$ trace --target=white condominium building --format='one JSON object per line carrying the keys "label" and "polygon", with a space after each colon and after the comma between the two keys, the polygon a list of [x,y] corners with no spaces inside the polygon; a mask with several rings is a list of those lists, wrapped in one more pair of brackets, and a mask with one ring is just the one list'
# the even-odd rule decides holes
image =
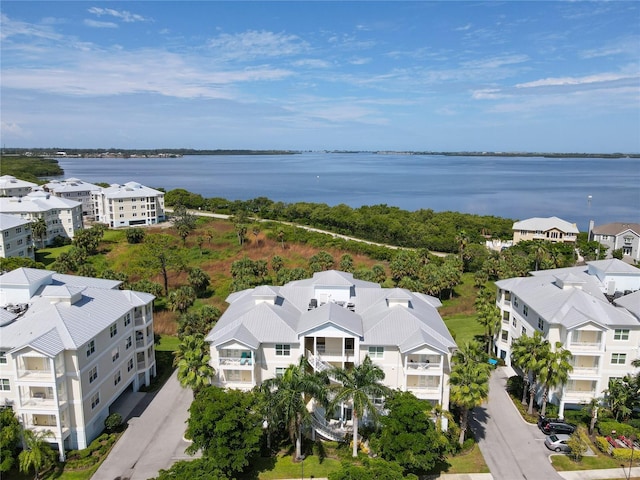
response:
{"label": "white condominium building", "polygon": [[59,450],[60,458],[64,460],[65,450],[84,448],[102,432],[111,405],[125,390],[136,391],[143,385],[148,385],[156,372],[154,351],[153,306],[154,297],[150,294],[118,289],[120,282],[116,281],[58,274],[47,270],[20,268],[0,276],[0,405],[12,407],[23,427],[34,430],[50,430],[54,435],[49,439]]}
{"label": "white condominium building", "polygon": [[523,335],[532,336],[536,330],[555,347],[555,342],[561,342],[563,347],[571,351],[573,370],[566,384],[550,393],[550,400],[560,407],[560,417],[566,407],[579,408],[593,398],[601,397],[611,378],[620,378],[637,370],[630,363],[640,357],[640,277],[640,270],[616,259],[588,262],[586,266],[531,272],[534,276],[497,281],[497,305],[501,311],[502,321],[501,331],[496,337],[496,352],[509,366],[512,342]]}
{"label": "white condominium building", "polygon": [[[309,279],[291,282],[283,286],[262,286],[234,293],[227,298],[229,307],[206,338],[211,345],[211,364],[215,370],[214,384],[228,388],[249,389],[283,373],[286,368],[304,356],[315,370],[325,370],[331,367],[348,367],[360,364],[367,355],[385,372],[384,382],[389,388],[413,392],[416,396],[448,409],[451,356],[456,344],[436,309],[442,304],[434,297],[398,288],[386,289],[375,283],[355,279],[351,273],[332,270],[316,273]],[[333,413],[333,421],[326,422],[322,411],[314,417],[314,429],[326,438],[340,438],[339,426],[349,426],[351,421],[351,408],[346,404],[341,410]]]}
{"label": "white condominium building", "polygon": [[[44,219],[47,225],[47,233],[44,239],[44,244],[49,246],[55,237],[60,236],[72,239],[76,232],[83,229],[82,204],[78,202],[57,197],[40,189],[36,189],[25,196],[19,197],[0,198],[0,212],[13,215],[34,222],[40,218]],[[39,246],[40,239],[36,237],[35,242]]]}
{"label": "white condominium building", "polygon": [[36,183],[21,180],[9,175],[0,176],[0,196],[5,197],[21,197],[27,195],[33,188],[38,187]]}
{"label": "white condominium building", "polygon": [[100,190],[100,186],[85,182],[76,178],[71,178],[64,180],[54,180],[42,186],[47,191],[52,192],[55,196],[82,203],[82,213],[86,216],[92,216],[94,213],[94,206],[91,194]]}
{"label": "white condominium building", "polygon": [[0,257],[4,258],[15,257],[20,257],[34,259],[35,255],[30,221],[17,216],[0,213]]}
{"label": "white condominium building", "polygon": [[107,188],[92,192],[92,196],[96,221],[106,224],[113,228],[143,225],[152,225],[165,221],[164,198],[164,193],[160,191],[147,187],[135,182],[130,182],[123,185],[115,184]]}
{"label": "white condominium building", "polygon": [[547,218],[532,218],[520,221],[514,223],[512,229],[514,233],[513,242],[515,244],[521,241],[530,240],[544,240],[556,243],[576,243],[579,231],[575,224],[566,221],[556,217],[549,217]]}

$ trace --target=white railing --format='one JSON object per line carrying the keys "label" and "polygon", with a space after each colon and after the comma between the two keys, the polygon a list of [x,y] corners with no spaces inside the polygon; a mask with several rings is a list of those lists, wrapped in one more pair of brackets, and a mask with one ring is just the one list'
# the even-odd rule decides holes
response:
{"label": "white railing", "polygon": [[441,368],[441,363],[421,362],[408,362],[406,366],[406,370],[417,371],[421,371],[429,369],[437,369]]}
{"label": "white railing", "polygon": [[315,355],[308,350],[306,350],[307,355],[307,359],[312,367],[313,367],[315,371],[324,371],[332,369],[332,365],[324,361],[318,356]]}
{"label": "white railing", "polygon": [[571,374],[569,375],[597,375],[600,368],[596,367],[583,367],[573,366],[573,371],[569,373]]}
{"label": "white railing", "polygon": [[29,377],[34,377],[41,378],[45,377],[48,378],[52,378],[54,372],[49,369],[34,370],[22,369],[18,369],[18,378]]}
{"label": "white railing", "polygon": [[219,366],[253,366],[253,358],[225,357],[219,357]]}
{"label": "white railing", "polygon": [[352,427],[344,425],[340,422],[336,420],[332,420],[328,421],[323,417],[321,411],[315,410],[312,416],[312,424],[318,434],[329,440],[338,441],[344,439],[345,436],[352,431]]}
{"label": "white railing", "polygon": [[344,351],[340,349],[326,349],[321,345],[317,345],[317,353],[325,356],[338,357],[343,357],[354,356],[355,352],[354,349],[344,349]]}

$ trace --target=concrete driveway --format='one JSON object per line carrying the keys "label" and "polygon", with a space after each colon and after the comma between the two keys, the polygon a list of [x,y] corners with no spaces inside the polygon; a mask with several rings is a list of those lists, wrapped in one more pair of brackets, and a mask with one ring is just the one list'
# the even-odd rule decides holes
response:
{"label": "concrete driveway", "polygon": [[189,416],[188,411],[194,395],[190,389],[183,389],[177,380],[177,371],[169,379],[140,416],[130,418],[128,427],[103,463],[92,477],[92,480],[147,480],[158,475],[159,470],[168,468],[177,460],[194,458],[183,453],[189,444],[182,438],[186,428],[186,422]]}
{"label": "concrete driveway", "polygon": [[549,462],[549,452],[544,445],[545,436],[536,425],[531,425],[524,421],[506,392],[506,379],[516,373],[509,367],[500,367],[492,372],[490,379],[489,400],[482,406],[474,409],[470,424],[479,443],[479,447],[490,470],[494,480],[563,480]]}

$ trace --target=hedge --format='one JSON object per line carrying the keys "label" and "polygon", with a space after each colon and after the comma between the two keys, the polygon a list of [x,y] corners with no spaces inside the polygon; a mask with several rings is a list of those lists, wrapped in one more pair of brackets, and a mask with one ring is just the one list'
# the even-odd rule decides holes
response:
{"label": "hedge", "polygon": [[601,436],[597,436],[596,439],[596,445],[599,450],[604,453],[609,454],[612,447],[606,439],[606,438]]}
{"label": "hedge", "polygon": [[601,435],[605,436],[610,435],[612,431],[616,432],[615,436],[625,435],[623,436],[629,437],[634,435],[638,436],[640,432],[635,428],[631,425],[614,421],[598,421],[598,429]]}
{"label": "hedge", "polygon": [[622,460],[630,460],[631,458],[632,453],[632,449],[628,448],[614,448],[612,454],[612,455],[615,459]]}

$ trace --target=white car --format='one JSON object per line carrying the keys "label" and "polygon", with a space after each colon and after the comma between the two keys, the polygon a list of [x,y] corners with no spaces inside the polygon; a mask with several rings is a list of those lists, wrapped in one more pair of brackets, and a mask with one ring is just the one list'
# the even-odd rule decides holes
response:
{"label": "white car", "polygon": [[548,436],[547,436],[544,443],[547,448],[556,452],[570,452],[570,447],[568,446],[568,442],[571,437],[566,434],[553,434]]}

